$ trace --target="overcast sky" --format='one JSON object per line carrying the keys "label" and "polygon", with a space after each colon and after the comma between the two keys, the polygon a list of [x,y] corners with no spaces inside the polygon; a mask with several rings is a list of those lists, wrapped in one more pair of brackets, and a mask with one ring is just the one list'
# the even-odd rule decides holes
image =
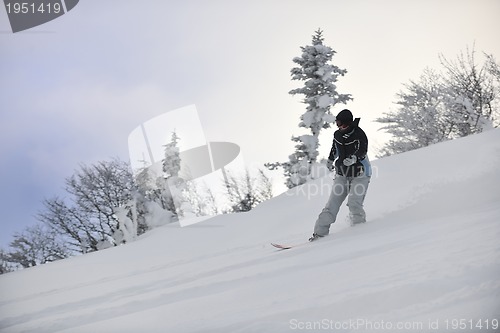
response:
{"label": "overcast sky", "polygon": [[[287,93],[299,84],[290,80],[292,58],[301,54],[300,47],[311,43],[311,37],[318,27],[324,30],[325,43],[337,52],[333,59],[334,64],[349,71],[338,83],[339,93],[351,93],[355,100],[346,106],[363,119],[360,124],[370,137],[370,157],[374,157],[376,150],[385,140],[373,119],[394,108],[395,95],[409,79],[417,79],[426,67],[439,68],[439,53],[451,59],[475,43],[475,51],[491,53],[500,60],[500,0],[301,0],[199,0],[141,0],[82,0],[72,11],[46,24],[15,34],[11,32],[5,9],[0,7],[0,135],[1,213],[0,246],[5,247],[15,232],[35,223],[33,216],[39,210],[43,199],[63,194],[64,178],[70,176],[80,163],[91,163],[113,157],[128,158],[127,136],[139,124],[165,112],[195,103],[208,141],[227,141],[239,144],[246,164],[283,161],[293,152],[292,135],[305,134],[296,126],[306,106]],[[322,133],[321,156],[327,156],[333,130]],[[332,112],[336,113],[344,107],[337,106]]]}

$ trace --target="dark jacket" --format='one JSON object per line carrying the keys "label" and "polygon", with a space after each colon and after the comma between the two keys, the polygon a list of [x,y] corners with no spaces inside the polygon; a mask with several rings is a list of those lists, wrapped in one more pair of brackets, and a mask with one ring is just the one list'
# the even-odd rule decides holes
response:
{"label": "dark jacket", "polygon": [[[367,176],[371,176],[371,167],[367,157],[368,143],[367,137],[363,130],[359,126],[360,118],[356,118],[352,124],[345,130],[335,130],[333,142],[329,157],[330,161],[335,161],[335,167],[337,174],[348,177],[357,177],[364,173]],[[357,157],[357,162],[350,166],[345,166],[343,162],[345,158],[350,158],[353,154]]]}

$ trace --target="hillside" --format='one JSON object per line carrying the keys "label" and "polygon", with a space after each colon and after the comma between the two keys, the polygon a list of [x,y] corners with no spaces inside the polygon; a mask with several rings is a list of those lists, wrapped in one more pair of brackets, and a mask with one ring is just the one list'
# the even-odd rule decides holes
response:
{"label": "hillside", "polygon": [[347,210],[343,207],[329,237],[291,250],[279,251],[270,246],[270,242],[302,242],[310,236],[315,219],[328,198],[331,180],[327,177],[282,194],[248,213],[218,216],[184,228],[172,224],[154,230],[128,245],[0,276],[0,332],[177,332],[278,332],[309,331],[372,332],[377,331],[426,332],[439,331],[494,332],[500,314],[500,129],[375,161],[374,172],[366,201],[368,223],[351,228],[344,221]]}

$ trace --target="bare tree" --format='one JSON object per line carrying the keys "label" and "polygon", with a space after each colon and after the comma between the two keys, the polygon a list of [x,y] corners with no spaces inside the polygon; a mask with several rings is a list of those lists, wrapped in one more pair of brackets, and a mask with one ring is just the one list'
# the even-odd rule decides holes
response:
{"label": "bare tree", "polygon": [[90,215],[80,210],[77,205],[70,207],[64,200],[57,198],[47,199],[43,201],[44,210],[37,214],[37,219],[62,235],[66,236],[66,243],[75,253],[85,253],[99,250],[97,246],[102,237],[99,236],[98,228],[91,219]]}
{"label": "bare tree", "polygon": [[440,75],[428,68],[427,68],[418,81],[411,81],[403,86],[407,89],[397,94],[398,99],[396,103],[399,107],[396,111],[385,113],[384,117],[381,117],[375,120],[386,125],[381,129],[393,135],[393,139],[389,140],[379,153],[379,157],[395,154],[427,146],[447,139],[453,126],[452,122],[446,118],[445,106],[443,102],[443,86]]}
{"label": "bare tree", "polygon": [[429,69],[425,70],[419,81],[412,81],[405,85],[406,90],[399,92],[397,101],[398,109],[387,113],[375,121],[385,124],[381,129],[386,131],[393,136],[380,151],[379,157],[390,155],[419,148],[443,141],[481,132],[485,129],[497,126],[500,96],[499,91],[500,80],[498,79],[499,67],[490,55],[482,66],[476,64],[474,50],[467,49],[466,54],[462,53],[453,62],[440,55],[441,63],[445,71],[438,73]]}
{"label": "bare tree", "polygon": [[231,210],[234,212],[244,212],[249,211],[254,208],[260,203],[272,198],[272,181],[266,176],[262,170],[259,171],[257,176],[252,176],[249,170],[246,170],[244,174],[239,176],[233,175],[228,172],[225,181],[225,185],[227,190],[227,194],[231,204]]}
{"label": "bare tree", "polygon": [[185,190],[183,193],[185,198],[190,204],[193,210],[193,213],[197,216],[205,216],[216,215],[222,212],[219,207],[216,197],[212,190],[204,183],[200,184],[193,182],[187,182]]}
{"label": "bare tree", "polygon": [[494,55],[486,54],[485,55],[487,59],[487,69],[490,74],[499,82],[500,82],[500,64],[498,64],[493,56]]}
{"label": "bare tree", "polygon": [[488,67],[491,63],[486,62],[480,66],[476,64],[474,47],[471,51],[467,48],[466,53],[460,53],[456,60],[449,60],[441,55],[440,59],[445,71],[443,79],[445,86],[445,97],[448,109],[453,114],[456,127],[454,132],[457,138],[480,132],[484,129],[493,125],[495,111],[493,106],[495,99],[498,99],[498,87],[495,86],[495,79]]}
{"label": "bare tree", "polygon": [[24,268],[31,267],[66,258],[70,256],[71,252],[64,244],[53,230],[48,229],[42,225],[38,224],[34,226],[28,227],[22,232],[14,235],[14,239],[10,244],[12,250],[7,253],[4,259],[10,263],[19,265]]}
{"label": "bare tree", "polygon": [[6,251],[1,248],[0,249],[0,275],[5,274],[14,270],[10,263],[9,263]]}
{"label": "bare tree", "polygon": [[66,180],[66,191],[72,196],[68,201],[58,198],[49,199],[44,201],[45,209],[37,215],[38,219],[52,229],[66,236],[68,243],[73,251],[84,253],[99,250],[99,245],[103,242],[113,242],[114,233],[120,228],[119,221],[115,213],[116,208],[129,205],[134,195],[137,191],[129,165],[116,159],[111,161],[103,161],[91,166],[82,165],[77,172]]}

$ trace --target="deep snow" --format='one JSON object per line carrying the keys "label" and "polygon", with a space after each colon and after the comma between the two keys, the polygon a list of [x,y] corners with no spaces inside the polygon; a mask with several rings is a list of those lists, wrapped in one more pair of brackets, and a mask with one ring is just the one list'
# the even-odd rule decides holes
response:
{"label": "deep snow", "polygon": [[365,205],[369,220],[367,224],[351,228],[343,221],[347,211],[343,206],[329,236],[317,242],[288,250],[275,250],[269,242],[302,243],[311,233],[315,218],[327,200],[331,183],[329,176],[290,191],[264,203],[249,213],[218,216],[187,227],[171,224],[154,230],[127,245],[0,276],[0,332],[264,332],[341,331],[443,332],[462,327],[461,332],[494,332],[493,326],[500,318],[500,196],[500,130],[492,130],[482,134],[440,144],[373,162],[374,172]]}

